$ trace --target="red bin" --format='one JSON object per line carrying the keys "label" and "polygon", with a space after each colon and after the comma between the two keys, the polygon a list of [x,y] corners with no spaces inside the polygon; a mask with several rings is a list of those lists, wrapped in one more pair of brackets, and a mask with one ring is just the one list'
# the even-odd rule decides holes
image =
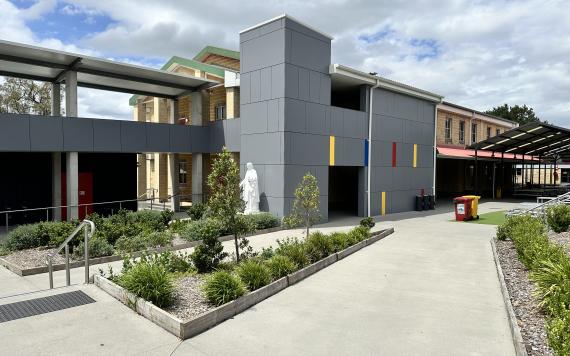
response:
{"label": "red bin", "polygon": [[473,198],[462,197],[458,197],[454,199],[455,211],[455,217],[456,221],[464,221],[469,220],[472,218],[471,213],[471,205]]}

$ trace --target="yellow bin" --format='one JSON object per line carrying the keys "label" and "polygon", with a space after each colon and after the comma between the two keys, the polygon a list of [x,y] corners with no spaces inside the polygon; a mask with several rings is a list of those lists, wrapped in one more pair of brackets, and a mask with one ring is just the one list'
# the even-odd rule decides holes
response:
{"label": "yellow bin", "polygon": [[472,200],[471,211],[471,215],[472,219],[477,219],[479,218],[478,213],[478,202],[481,197],[480,196],[470,195],[466,195],[462,197],[473,199]]}

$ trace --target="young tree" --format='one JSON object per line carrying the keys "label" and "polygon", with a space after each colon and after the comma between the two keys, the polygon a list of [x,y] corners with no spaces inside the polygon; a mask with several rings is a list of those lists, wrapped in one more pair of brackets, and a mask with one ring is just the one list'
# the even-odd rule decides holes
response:
{"label": "young tree", "polygon": [[[213,217],[217,218],[234,236],[234,240],[237,260],[240,261],[240,247],[242,250],[249,248],[247,239],[242,236],[251,230],[251,227],[241,213],[243,213],[245,207],[245,203],[242,199],[241,195],[239,167],[234,160],[230,152],[224,147],[223,152],[217,155],[212,164],[212,171],[208,177],[207,182],[210,192],[208,206]],[[241,243],[239,240],[241,234]]]}
{"label": "young tree", "polygon": [[536,115],[533,108],[529,107],[525,105],[521,106],[518,105],[510,106],[508,104],[504,104],[504,105],[496,107],[490,110],[487,110],[486,113],[507,119],[518,123],[521,125],[531,122],[537,122],[541,121]]}
{"label": "young tree", "polygon": [[51,115],[51,87],[49,83],[43,83],[25,79],[15,78],[6,78],[0,85],[0,112],[24,114]]}
{"label": "young tree", "polygon": [[317,179],[310,173],[306,173],[297,187],[295,191],[295,200],[293,205],[291,214],[285,219],[285,223],[290,226],[297,226],[304,225],[306,229],[306,236],[309,237],[309,230],[312,225],[320,219],[319,206],[319,189],[317,183]]}

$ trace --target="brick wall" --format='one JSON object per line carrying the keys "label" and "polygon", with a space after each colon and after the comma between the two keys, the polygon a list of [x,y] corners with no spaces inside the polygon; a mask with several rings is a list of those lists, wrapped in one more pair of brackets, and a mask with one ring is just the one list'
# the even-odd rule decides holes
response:
{"label": "brick wall", "polygon": [[[210,93],[209,102],[209,115],[210,121],[215,121],[215,110],[216,106],[221,105],[226,105],[226,88],[222,86],[211,89],[209,92]],[[227,107],[226,112],[227,114]]]}
{"label": "brick wall", "polygon": [[[477,142],[487,138],[487,128],[491,128],[491,137],[496,136],[496,129],[500,129],[500,134],[510,129],[510,126],[501,126],[478,119],[473,119],[469,116],[462,115],[455,113],[444,111],[438,108],[437,123],[437,143],[444,145],[452,145],[462,147],[472,144],[472,128],[471,126],[474,121],[477,125]],[[447,118],[452,118],[451,135],[451,142],[445,140],[445,123]],[[459,143],[459,130],[461,121],[465,121],[464,138],[464,143]]]}

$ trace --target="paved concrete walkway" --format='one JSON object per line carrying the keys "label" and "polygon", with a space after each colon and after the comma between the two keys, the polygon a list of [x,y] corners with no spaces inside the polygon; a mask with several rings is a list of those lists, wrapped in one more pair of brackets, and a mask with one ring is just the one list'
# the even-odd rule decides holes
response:
{"label": "paved concrete walkway", "polygon": [[[495,226],[452,222],[452,213],[425,214],[409,213],[389,216],[380,223],[381,227],[395,226],[396,233],[323,270],[199,336],[183,342],[141,317],[93,286],[79,287],[95,299],[97,303],[62,311],[0,324],[0,354],[104,354],[209,355],[232,354],[265,355],[269,354],[346,355],[513,355],[514,351],[489,242]],[[39,287],[48,282],[45,274],[21,279],[28,288]],[[252,237],[252,244],[257,247],[274,243],[274,237]],[[482,212],[514,206],[510,204],[489,203],[481,205]],[[348,220],[324,225],[325,230],[343,229]],[[1,304],[31,297],[19,296],[0,299]],[[77,282],[81,281],[82,269],[76,269],[73,275]],[[0,285],[10,278],[0,272]],[[56,274],[56,284],[63,282],[63,274]],[[38,292],[37,296],[52,292]]]}

